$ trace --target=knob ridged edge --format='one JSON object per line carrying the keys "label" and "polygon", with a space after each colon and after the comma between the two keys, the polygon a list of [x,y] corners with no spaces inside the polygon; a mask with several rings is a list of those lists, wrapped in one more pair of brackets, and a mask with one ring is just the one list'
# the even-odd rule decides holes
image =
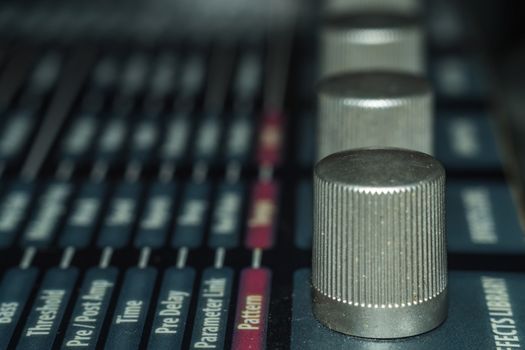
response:
{"label": "knob ridged edge", "polygon": [[[444,193],[445,175],[442,166],[429,155],[413,151],[394,149],[361,149],[334,154],[320,161],[314,169],[314,229],[312,282],[314,298],[314,313],[320,321],[335,330],[352,335],[376,338],[397,338],[423,333],[439,325],[446,316],[446,288],[447,284],[446,243],[444,228]],[[358,169],[364,166],[368,169]]]}

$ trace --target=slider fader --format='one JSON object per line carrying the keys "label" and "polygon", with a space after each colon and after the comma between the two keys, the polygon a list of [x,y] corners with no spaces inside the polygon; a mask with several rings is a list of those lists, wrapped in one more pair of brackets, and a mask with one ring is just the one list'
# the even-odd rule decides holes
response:
{"label": "slider fader", "polygon": [[25,4],[10,1],[0,4],[0,261],[0,349],[295,349],[354,349],[505,350],[525,348],[525,247],[521,135],[508,113],[501,74],[509,56],[520,48],[523,6],[519,1],[395,0],[148,1],[61,1],[33,0]]}

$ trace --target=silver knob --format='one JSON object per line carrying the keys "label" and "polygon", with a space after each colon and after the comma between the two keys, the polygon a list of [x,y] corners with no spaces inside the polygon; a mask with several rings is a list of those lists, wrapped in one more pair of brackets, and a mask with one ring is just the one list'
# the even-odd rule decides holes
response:
{"label": "silver knob", "polygon": [[383,72],[374,72],[349,73],[326,78],[319,83],[318,90],[318,103],[319,111],[317,131],[317,157],[320,159],[332,153],[359,147],[382,146],[407,148],[431,154],[433,150],[433,97],[431,87],[424,78],[405,73]]}
{"label": "silver knob", "polygon": [[314,225],[312,287],[313,293],[313,311],[319,321],[334,330],[350,335],[373,338],[394,338],[411,336],[428,331],[436,327],[445,319],[447,312],[447,278],[444,195],[445,173],[441,164],[429,155],[413,151],[392,148],[388,149],[359,149],[337,153],[327,157],[316,164],[314,172]]}
{"label": "silver knob", "polygon": [[407,14],[416,14],[420,12],[421,8],[421,0],[324,0],[324,13],[346,13],[362,11],[383,11]]}
{"label": "silver knob", "polygon": [[338,16],[328,16],[324,24],[321,34],[321,68],[321,77],[349,71],[360,71],[374,69],[381,69],[397,71],[403,71],[420,74],[424,72],[424,41],[422,28],[415,19],[403,15],[370,13]]}

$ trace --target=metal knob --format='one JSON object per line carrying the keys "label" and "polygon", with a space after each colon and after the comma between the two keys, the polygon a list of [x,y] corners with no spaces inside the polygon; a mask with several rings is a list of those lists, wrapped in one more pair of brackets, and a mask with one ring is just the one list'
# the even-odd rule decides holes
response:
{"label": "metal knob", "polygon": [[336,152],[359,147],[382,146],[407,148],[431,154],[433,150],[433,94],[430,86],[424,78],[405,73],[383,72],[374,72],[349,73],[322,79],[318,87],[318,98],[319,112],[317,130],[317,155],[319,159]]}
{"label": "metal knob", "polygon": [[366,13],[368,14],[359,14],[328,16],[321,32],[321,68],[321,77],[343,72],[379,69],[398,71],[403,71],[420,74],[424,72],[424,44],[423,31],[417,20],[408,16],[392,14]]}
{"label": "metal knob", "polygon": [[324,0],[324,13],[346,13],[362,11],[383,11],[407,14],[416,14],[420,12],[421,8],[421,0],[341,0]]}
{"label": "metal knob", "polygon": [[445,319],[447,311],[447,277],[444,198],[445,172],[440,163],[427,154],[403,149],[388,148],[384,149],[358,149],[333,154],[318,162],[314,171],[314,223],[312,287],[313,293],[313,311],[319,321],[334,330],[350,335],[373,338],[394,338],[410,336],[426,332],[436,327]]}

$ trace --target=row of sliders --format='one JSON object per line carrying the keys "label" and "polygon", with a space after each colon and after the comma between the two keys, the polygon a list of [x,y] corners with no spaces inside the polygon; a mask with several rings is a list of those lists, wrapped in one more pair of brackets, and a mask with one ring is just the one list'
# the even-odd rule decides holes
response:
{"label": "row of sliders", "polygon": [[432,330],[445,320],[447,313],[447,262],[444,215],[445,170],[433,156],[433,91],[425,76],[424,33],[418,19],[420,3],[413,0],[390,1],[386,0],[326,0],[323,24],[320,35],[320,79],[318,86],[317,163],[314,169],[314,204],[312,282],[313,313],[320,322],[331,329],[345,334],[367,338],[388,339],[412,336]]}

